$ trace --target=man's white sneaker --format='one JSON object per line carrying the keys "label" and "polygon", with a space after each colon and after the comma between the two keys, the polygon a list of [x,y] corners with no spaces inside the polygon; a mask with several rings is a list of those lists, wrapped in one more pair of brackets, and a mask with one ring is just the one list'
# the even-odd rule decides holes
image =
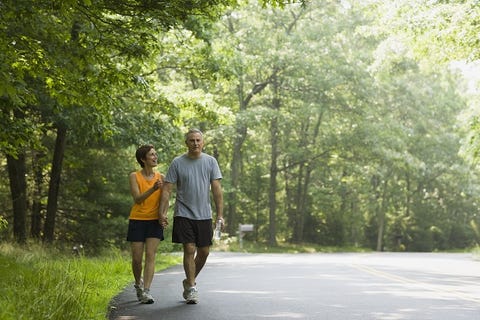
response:
{"label": "man's white sneaker", "polygon": [[154,303],[154,299],[152,295],[150,294],[149,289],[144,289],[143,292],[142,296],[140,301],[141,301],[142,304],[150,304]]}
{"label": "man's white sneaker", "polygon": [[198,291],[196,287],[192,287],[190,288],[189,288],[187,293],[186,302],[188,304],[197,304],[198,302]]}
{"label": "man's white sneaker", "polygon": [[[183,291],[182,295],[185,300],[187,299],[188,293],[190,287],[187,281],[187,279],[184,279],[182,282],[183,287]],[[196,282],[195,285],[196,287]]]}

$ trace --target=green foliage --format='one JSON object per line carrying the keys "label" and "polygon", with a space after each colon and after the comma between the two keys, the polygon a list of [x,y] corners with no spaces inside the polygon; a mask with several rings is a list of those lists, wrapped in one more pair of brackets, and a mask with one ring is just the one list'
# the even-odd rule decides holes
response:
{"label": "green foliage", "polygon": [[2,216],[0,216],[0,231],[1,231],[7,228],[8,224],[8,221]]}
{"label": "green foliage", "polygon": [[[447,64],[453,59],[474,59],[479,54],[473,46],[478,12],[472,1],[452,2],[397,1],[317,2],[263,1],[259,3],[220,1],[196,2],[186,6],[181,1],[138,3],[127,2],[64,2],[53,5],[43,1],[3,1],[0,5],[0,27],[6,32],[0,36],[0,101],[0,151],[11,156],[25,151],[28,204],[40,203],[40,220],[44,219],[56,126],[66,126],[68,135],[58,203],[55,239],[67,247],[81,242],[88,253],[99,253],[106,247],[123,247],[130,202],[127,174],[138,168],[133,157],[136,145],[153,142],[159,152],[159,171],[165,172],[172,158],[185,150],[181,134],[189,127],[200,127],[206,133],[206,151],[216,156],[223,167],[226,211],[233,213],[226,225],[233,232],[239,223],[253,223],[257,227],[250,240],[261,242],[267,239],[331,246],[364,247],[381,250],[439,250],[469,247],[478,243],[479,176],[459,154],[461,140],[470,145],[462,150],[476,158],[478,122],[474,116],[479,97],[464,94],[464,83]],[[11,202],[6,181],[0,188],[3,215],[12,227]],[[460,131],[459,114],[472,126],[470,132]],[[276,140],[277,158],[272,158],[272,141]],[[277,174],[271,191],[270,173]],[[8,182],[6,170],[0,174]]]}
{"label": "green foliage", "polygon": [[[277,200],[283,207],[277,209],[278,238],[334,245],[362,243],[383,250],[432,250],[462,243],[450,237],[449,225],[455,224],[453,212],[466,204],[459,195],[464,193],[458,183],[467,183],[466,164],[457,156],[460,137],[456,130],[456,116],[466,105],[455,89],[455,79],[448,70],[442,71],[413,55],[409,41],[397,35],[398,27],[389,34],[385,28],[372,34],[366,31],[379,26],[371,22],[369,7],[358,6],[344,7],[329,1],[318,6],[312,4],[302,7],[290,6],[284,11],[258,10],[251,6],[228,14],[218,27],[219,41],[213,45],[221,56],[222,73],[227,83],[221,88],[230,88],[231,95],[221,99],[230,103],[235,101],[234,96],[244,97],[264,82],[268,86],[251,100],[247,110],[242,109],[242,101],[237,102],[232,108],[238,109],[235,122],[240,129],[243,125],[250,133],[243,143],[242,184],[232,185],[226,176],[227,194],[234,192],[239,200],[235,202],[238,220],[258,224],[257,239],[266,239],[268,234],[267,185],[260,177],[267,175],[269,165],[268,120],[275,116],[279,120],[281,145],[279,164],[283,171],[278,184],[286,186],[276,191]],[[280,110],[274,113],[265,108],[274,94],[281,96]],[[272,92],[269,74],[282,83],[281,92]],[[470,226],[461,224],[460,230],[470,230]],[[472,240],[471,232],[466,231],[466,239]],[[231,132],[234,141],[242,138]],[[470,192],[468,198],[475,199],[475,195]]]}
{"label": "green foliage", "polygon": [[478,132],[480,132],[480,117],[476,116],[475,116],[471,118],[471,122],[470,127],[471,131],[468,135],[467,155],[471,155],[472,158],[474,163],[478,163],[478,159],[480,159],[480,141]]}

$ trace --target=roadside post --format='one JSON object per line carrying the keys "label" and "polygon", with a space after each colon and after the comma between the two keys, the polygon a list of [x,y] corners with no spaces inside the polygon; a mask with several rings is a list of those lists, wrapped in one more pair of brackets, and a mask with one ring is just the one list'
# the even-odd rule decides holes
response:
{"label": "roadside post", "polygon": [[239,244],[240,248],[243,248],[243,238],[245,234],[245,232],[250,232],[254,230],[254,225],[252,224],[239,224],[238,236],[239,240]]}

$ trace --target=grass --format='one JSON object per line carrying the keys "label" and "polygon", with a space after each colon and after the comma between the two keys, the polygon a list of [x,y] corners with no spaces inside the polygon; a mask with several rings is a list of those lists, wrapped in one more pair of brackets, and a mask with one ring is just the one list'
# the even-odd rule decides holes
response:
{"label": "grass", "polygon": [[480,245],[477,245],[472,251],[472,255],[475,260],[479,260],[480,262]]}
{"label": "grass", "polygon": [[[0,291],[0,319],[8,320],[33,319],[105,319],[111,299],[132,281],[129,253],[113,250],[99,258],[74,257],[70,254],[61,253],[54,249],[45,248],[39,245],[31,245],[27,247],[20,247],[9,244],[0,244],[0,280],[2,284]],[[157,271],[181,262],[180,257],[166,254],[157,254]]]}
{"label": "grass", "polygon": [[[212,250],[220,251],[237,252],[260,253],[289,253],[293,254],[298,253],[320,253],[365,252],[375,252],[372,249],[352,246],[345,246],[341,247],[333,246],[323,246],[310,243],[304,243],[294,244],[279,241],[274,247],[265,242],[248,241],[244,241],[241,248],[236,237],[227,237],[223,236],[221,240],[214,243]],[[476,260],[480,260],[480,244],[475,247],[471,248],[443,251],[441,252],[446,252],[471,253],[473,258]]]}
{"label": "grass", "polygon": [[373,251],[365,248],[353,247],[336,247],[332,246],[330,247],[307,243],[294,244],[282,242],[278,242],[276,246],[272,246],[267,243],[251,241],[243,241],[243,245],[240,247],[236,237],[231,237],[227,238],[223,237],[219,242],[214,242],[213,250],[221,251],[238,252],[261,253],[323,253],[346,252],[368,252]]}

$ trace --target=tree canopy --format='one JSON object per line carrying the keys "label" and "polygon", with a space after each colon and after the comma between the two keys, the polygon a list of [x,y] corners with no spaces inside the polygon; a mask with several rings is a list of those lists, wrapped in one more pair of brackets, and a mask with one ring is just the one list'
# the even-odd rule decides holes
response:
{"label": "tree canopy", "polygon": [[3,1],[0,5],[0,101],[0,149],[4,156],[1,189],[3,238],[25,242],[29,237],[52,241],[82,242],[94,248],[103,242],[123,246],[124,227],[131,204],[126,176],[136,168],[134,156],[135,146],[152,142],[159,152],[160,171],[165,172],[173,157],[184,151],[182,135],[187,128],[198,127],[206,133],[206,151],[216,157],[222,167],[228,233],[234,237],[240,222],[256,225],[250,240],[276,245],[277,241],[308,242],[329,246],[358,246],[381,250],[424,251],[472,247],[480,241],[478,208],[479,184],[475,161],[478,157],[478,83],[464,71],[474,68],[478,59],[476,18],[480,12],[474,1],[427,2],[423,1],[264,1],[258,2],[214,1],[20,1]]}

